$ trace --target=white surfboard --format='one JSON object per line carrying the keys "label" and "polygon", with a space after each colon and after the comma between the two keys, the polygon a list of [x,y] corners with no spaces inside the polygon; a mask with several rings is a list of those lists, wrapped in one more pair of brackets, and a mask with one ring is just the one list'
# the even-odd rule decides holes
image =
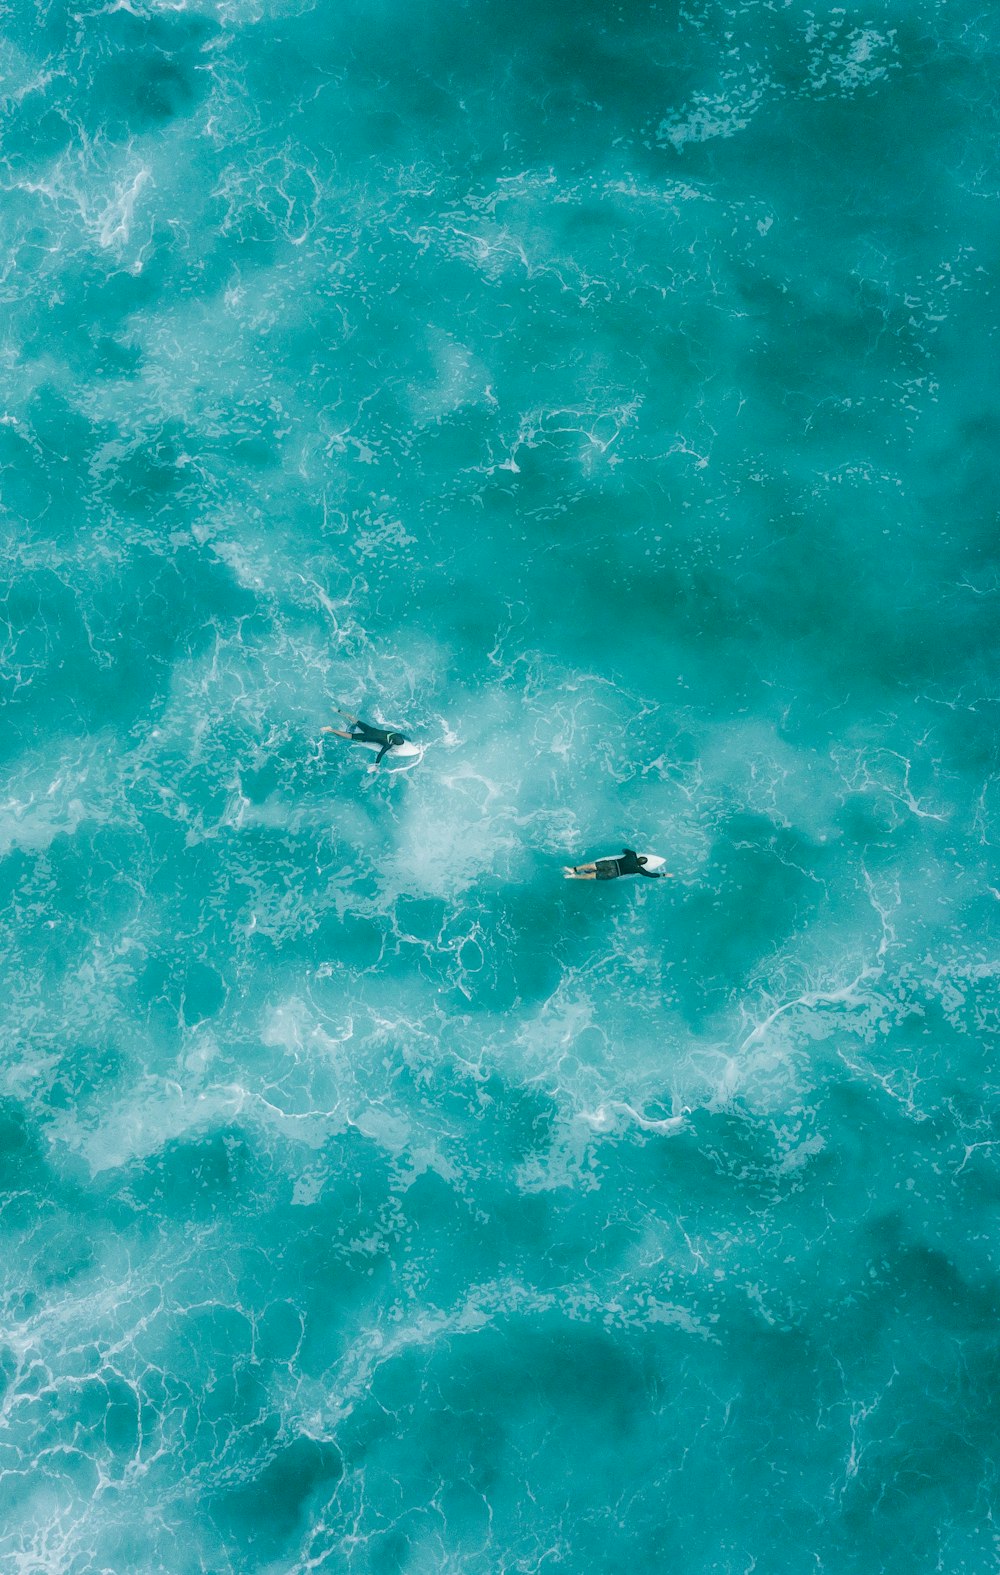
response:
{"label": "white surfboard", "polygon": [[[637,857],[644,857],[646,860],[646,869],[655,870],[661,867],[665,864],[665,858],[656,855],[637,853]],[[620,850],[618,853],[611,855],[602,855],[597,859],[584,861],[590,863],[595,863],[601,860],[616,860],[624,856]]]}
{"label": "white surfboard", "polygon": [[[393,771],[408,770],[418,763],[425,751],[422,746],[407,741],[400,745],[392,746],[383,757],[379,769]],[[382,747],[378,742],[355,742],[352,747],[368,750],[377,756]]]}
{"label": "white surfboard", "polygon": [[[661,868],[665,863],[665,858],[655,855],[638,853],[637,857],[644,857],[646,861],[645,868],[651,871]],[[603,860],[616,860],[624,856],[620,851],[615,855],[603,855],[583,862],[590,863],[596,863]],[[564,868],[568,876],[574,872],[569,866]]]}

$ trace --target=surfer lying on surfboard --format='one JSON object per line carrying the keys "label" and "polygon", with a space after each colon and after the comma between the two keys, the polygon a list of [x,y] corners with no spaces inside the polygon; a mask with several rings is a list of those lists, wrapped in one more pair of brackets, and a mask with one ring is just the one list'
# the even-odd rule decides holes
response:
{"label": "surfer lying on surfboard", "polygon": [[641,875],[651,878],[668,878],[672,872],[655,868],[664,862],[662,858],[652,855],[639,855],[633,850],[624,848],[620,857],[602,858],[592,862],[570,867],[564,867],[564,876],[568,879],[591,880],[609,880],[628,875]]}
{"label": "surfer lying on surfboard", "polygon": [[391,750],[406,743],[405,737],[402,733],[372,726],[338,707],[334,707],[351,725],[350,732],[328,726],[321,729],[322,733],[331,733],[352,742],[380,746],[373,766],[368,769],[374,771],[386,754]]}

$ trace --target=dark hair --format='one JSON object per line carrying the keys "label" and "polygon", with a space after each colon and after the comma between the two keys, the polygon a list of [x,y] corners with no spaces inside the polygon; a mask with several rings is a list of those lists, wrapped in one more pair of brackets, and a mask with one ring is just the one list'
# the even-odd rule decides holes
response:
{"label": "dark hair", "polygon": [[405,742],[405,737],[400,733],[393,732],[388,735],[388,742],[392,745],[398,745]]}

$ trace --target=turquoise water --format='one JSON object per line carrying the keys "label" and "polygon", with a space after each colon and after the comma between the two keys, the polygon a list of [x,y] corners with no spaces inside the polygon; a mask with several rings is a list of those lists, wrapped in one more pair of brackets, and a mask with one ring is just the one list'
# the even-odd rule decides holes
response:
{"label": "turquoise water", "polygon": [[[0,1567],[26,1575],[130,1571],[500,1575],[645,1571],[858,1575],[996,1571],[1000,1104],[997,1067],[997,343],[999,19],[978,1],[419,5],[383,0],[40,0],[4,9],[2,29],[2,733],[3,1076],[0,1109]],[[338,702],[427,743],[418,769],[393,778],[319,733]],[[566,884],[559,866],[628,845],[666,855],[676,881]]]}

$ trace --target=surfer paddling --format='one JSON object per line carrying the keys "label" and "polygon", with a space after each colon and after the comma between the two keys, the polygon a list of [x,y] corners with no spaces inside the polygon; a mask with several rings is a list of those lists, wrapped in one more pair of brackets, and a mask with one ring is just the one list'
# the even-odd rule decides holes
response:
{"label": "surfer paddling", "polygon": [[374,764],[369,767],[369,771],[374,771],[389,751],[406,743],[406,738],[402,733],[372,726],[338,707],[334,707],[338,712],[350,725],[350,731],[327,726],[322,728],[322,733],[330,733],[354,743],[380,746]]}
{"label": "surfer paddling", "polygon": [[604,858],[588,863],[564,867],[565,879],[590,880],[610,880],[629,875],[639,875],[655,879],[671,877],[672,872],[655,868],[665,861],[653,855],[639,855],[633,850],[624,848],[620,857]]}

